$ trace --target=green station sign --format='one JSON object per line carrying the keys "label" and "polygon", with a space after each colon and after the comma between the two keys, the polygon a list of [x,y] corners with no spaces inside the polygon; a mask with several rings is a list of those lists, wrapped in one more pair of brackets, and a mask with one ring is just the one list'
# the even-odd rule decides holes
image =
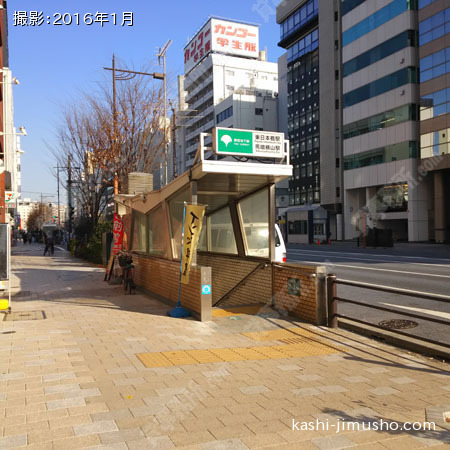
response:
{"label": "green station sign", "polygon": [[251,131],[247,131],[235,130],[227,128],[222,129],[218,128],[217,131],[217,153],[223,153],[236,154],[234,153],[253,154],[253,134]]}
{"label": "green station sign", "polygon": [[216,154],[249,156],[275,158],[282,158],[284,155],[284,133],[279,133],[262,131],[246,130],[227,128],[222,128],[216,127],[213,133],[213,150]]}

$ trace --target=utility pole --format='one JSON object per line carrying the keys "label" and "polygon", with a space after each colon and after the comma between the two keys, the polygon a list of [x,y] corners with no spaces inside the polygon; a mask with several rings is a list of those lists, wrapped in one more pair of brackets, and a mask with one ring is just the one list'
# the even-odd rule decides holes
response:
{"label": "utility pole", "polygon": [[69,153],[68,158],[68,162],[67,166],[68,176],[67,184],[68,184],[67,188],[68,202],[69,224],[69,243],[72,231],[72,208],[71,187],[72,182],[71,177],[71,156]]}
{"label": "utility pole", "polygon": [[44,213],[43,206],[43,193],[41,193],[40,196],[40,202],[39,206],[40,214],[40,219],[42,222],[41,226],[42,226],[44,222],[43,217],[43,211]]}
{"label": "utility pole", "polygon": [[57,196],[58,214],[58,222],[59,228],[61,224],[60,217],[60,194],[59,175],[59,166],[57,163]]}
{"label": "utility pole", "polygon": [[159,50],[158,56],[158,60],[161,65],[161,57],[163,61],[163,71],[164,93],[164,149],[165,163],[164,161],[165,169],[165,185],[169,181],[167,180],[168,174],[168,162],[167,139],[167,87],[166,64],[166,53],[168,49],[172,42],[172,40],[168,40],[164,46]]}
{"label": "utility pole", "polygon": [[[133,78],[137,75],[144,75],[153,77],[155,79],[164,80],[165,104],[165,110],[167,109],[166,102],[166,77],[165,73],[150,73],[134,71],[116,68],[115,61],[115,56],[113,53],[112,64],[112,68],[103,67],[106,70],[111,70],[113,74],[113,146],[113,150],[115,165],[117,162],[116,158],[117,156],[117,118],[116,95],[116,80],[129,80]],[[113,173],[114,179],[114,193],[115,195],[119,193],[119,180],[117,171]],[[167,48],[171,41],[169,41],[166,45],[164,52]],[[164,138],[164,142],[166,143],[166,138]],[[166,154],[166,162],[167,160],[167,152]],[[165,68],[165,61],[164,66]]]}
{"label": "utility pole", "polygon": [[176,110],[171,103],[172,115],[172,141],[173,161],[173,174],[174,178],[177,178],[177,174],[176,157],[176,150],[177,146],[176,135]]}
{"label": "utility pole", "polygon": [[[113,53],[112,62],[112,67],[113,89],[113,152],[115,164],[116,166],[117,150],[117,121],[116,98],[116,71],[115,60],[115,56]],[[117,171],[115,171],[113,175],[114,195],[116,195],[119,193],[118,178]]]}

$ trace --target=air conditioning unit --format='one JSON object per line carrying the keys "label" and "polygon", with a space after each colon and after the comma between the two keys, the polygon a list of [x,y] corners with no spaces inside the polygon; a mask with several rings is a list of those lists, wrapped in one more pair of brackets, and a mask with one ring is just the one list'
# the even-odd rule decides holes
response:
{"label": "air conditioning unit", "polygon": [[128,193],[133,195],[149,193],[149,192],[153,191],[153,175],[148,173],[134,172],[128,174]]}

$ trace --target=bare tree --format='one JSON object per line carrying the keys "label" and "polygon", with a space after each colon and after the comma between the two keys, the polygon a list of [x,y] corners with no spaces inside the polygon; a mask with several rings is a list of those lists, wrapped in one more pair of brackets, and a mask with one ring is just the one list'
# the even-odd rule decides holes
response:
{"label": "bare tree", "polygon": [[46,205],[40,203],[35,205],[30,213],[29,213],[26,224],[27,231],[37,231],[41,229],[43,224],[45,220],[45,213]]}
{"label": "bare tree", "polygon": [[152,173],[159,167],[164,149],[163,90],[161,85],[147,77],[137,76],[130,80],[117,82],[116,101],[114,106],[110,84],[105,82],[97,93],[85,93],[81,101],[65,110],[61,126],[57,132],[59,147],[54,153],[61,167],[67,167],[70,159],[72,185],[85,217],[90,220],[92,227],[96,225],[106,205],[105,200],[106,190],[117,180],[120,192],[125,192],[128,173],[136,171]]}

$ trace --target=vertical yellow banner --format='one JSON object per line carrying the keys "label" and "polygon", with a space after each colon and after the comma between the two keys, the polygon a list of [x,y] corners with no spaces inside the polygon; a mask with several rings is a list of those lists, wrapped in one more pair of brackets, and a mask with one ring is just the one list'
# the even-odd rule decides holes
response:
{"label": "vertical yellow banner", "polygon": [[183,251],[181,264],[182,266],[181,281],[184,285],[189,283],[189,272],[193,256],[196,250],[199,238],[201,232],[205,207],[204,205],[197,205],[187,204],[186,206],[184,228]]}

